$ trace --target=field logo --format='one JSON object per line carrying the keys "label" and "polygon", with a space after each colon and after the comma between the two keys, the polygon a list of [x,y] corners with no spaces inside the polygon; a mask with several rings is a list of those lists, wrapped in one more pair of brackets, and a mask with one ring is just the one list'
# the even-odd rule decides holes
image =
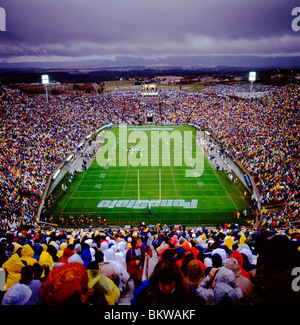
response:
{"label": "field logo", "polygon": [[[183,136],[181,131],[165,128],[153,128],[147,133],[140,129],[134,130],[128,133],[127,124],[119,124],[119,137],[118,142],[115,135],[112,131],[105,132],[104,137],[105,142],[98,152],[96,157],[98,165],[102,167],[109,166],[118,166],[125,167],[129,165],[133,167],[144,166],[171,166],[171,154],[173,155],[174,166],[183,166],[183,164],[188,167],[185,172],[185,177],[199,177],[203,174],[204,168],[204,155],[200,148],[193,139],[193,131],[183,131]],[[171,140],[174,144],[173,149],[171,153]],[[193,150],[195,156],[193,158]],[[160,147],[160,141],[162,145]]]}
{"label": "field logo", "polygon": [[106,208],[110,209],[117,208],[140,209],[145,209],[149,207],[149,202],[151,205],[151,207],[180,207],[184,209],[196,209],[198,206],[198,199],[191,199],[189,203],[183,199],[174,199],[152,200],[147,200],[144,199],[140,200],[102,200],[98,203],[97,208]]}

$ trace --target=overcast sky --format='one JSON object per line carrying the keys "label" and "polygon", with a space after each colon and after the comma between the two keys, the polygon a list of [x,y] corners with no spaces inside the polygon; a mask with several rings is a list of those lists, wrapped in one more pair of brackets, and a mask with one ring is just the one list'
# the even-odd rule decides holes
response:
{"label": "overcast sky", "polygon": [[293,7],[300,6],[299,1],[293,0],[79,0],[0,0],[0,5],[6,11],[6,32],[0,32],[0,61],[3,65],[9,63],[15,66],[26,64],[30,66],[87,67],[150,64],[188,65],[215,64],[227,64],[228,60],[241,65],[258,59],[266,65],[277,57],[288,64],[300,65],[300,32],[294,32],[290,26],[294,18],[291,14]]}

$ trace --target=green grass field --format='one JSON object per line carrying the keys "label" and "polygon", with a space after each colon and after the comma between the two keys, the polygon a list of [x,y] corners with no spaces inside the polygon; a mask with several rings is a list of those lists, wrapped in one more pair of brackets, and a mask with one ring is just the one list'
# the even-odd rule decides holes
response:
{"label": "green grass field", "polygon": [[[58,185],[55,193],[57,201],[50,211],[57,218],[61,213],[65,219],[70,215],[76,218],[83,214],[96,219],[98,215],[106,219],[108,225],[124,225],[129,224],[136,225],[143,221],[149,224],[156,224],[159,219],[164,224],[200,225],[213,226],[225,222],[233,222],[234,213],[238,208],[241,212],[245,209],[249,209],[249,202],[243,197],[244,189],[240,181],[236,186],[228,179],[225,172],[214,170],[202,153],[196,164],[191,163],[196,157],[196,131],[192,126],[164,127],[127,127],[128,142],[124,146],[124,137],[119,138],[119,128],[112,128],[109,135],[116,138],[115,143],[106,140],[98,156],[85,173],[78,173],[68,190],[67,194],[62,194]],[[180,152],[178,142],[167,137],[174,131],[182,139]],[[188,145],[183,140],[187,134],[192,136],[192,143]],[[193,172],[198,169],[199,164],[201,169],[201,176]],[[168,145],[169,147],[170,164],[165,160],[168,156]],[[187,177],[186,171],[191,172],[193,177]],[[108,163],[101,163],[99,156]],[[120,160],[120,154],[127,159]],[[149,201],[151,208],[151,215],[149,215]],[[158,166],[152,165],[154,160]],[[200,159],[202,164],[197,163]]]}

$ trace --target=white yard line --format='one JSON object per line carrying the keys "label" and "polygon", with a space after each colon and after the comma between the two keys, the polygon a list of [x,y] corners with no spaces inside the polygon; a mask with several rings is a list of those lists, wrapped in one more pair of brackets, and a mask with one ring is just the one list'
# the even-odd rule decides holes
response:
{"label": "white yard line", "polygon": [[[178,197],[178,192],[175,180],[174,175],[173,169],[171,161],[171,154],[169,149],[170,157],[170,166],[172,177],[173,182],[175,189],[176,194]],[[166,141],[166,139],[164,136],[164,140]],[[169,147],[170,149],[170,145],[169,143]]]}
{"label": "white yard line", "polygon": [[[129,169],[129,166],[127,166],[126,174],[125,179],[122,190],[122,198],[124,196],[126,184],[127,182],[128,173]],[[111,187],[111,184],[110,185]]]}
{"label": "white yard line", "polygon": [[161,184],[162,186],[161,181],[161,169],[159,169],[159,199],[161,202],[162,197],[161,199]]}
{"label": "white yard line", "polygon": [[234,201],[231,197],[226,188],[223,184],[222,182],[216,173],[215,169],[214,172],[219,182],[227,194],[230,199],[234,205],[237,210],[238,208]]}
{"label": "white yard line", "polygon": [[[85,175],[84,173],[81,179],[74,190],[71,196],[69,196],[69,198],[66,203],[62,210],[63,212],[64,210],[68,204],[70,200],[71,198],[72,200],[72,195],[74,194],[81,183]],[[64,194],[66,195],[69,193]]]}
{"label": "white yard line", "polygon": [[138,188],[138,201],[140,201],[140,191],[139,176],[139,169],[137,170],[137,174]]}
{"label": "white yard line", "polygon": [[[197,198],[198,200],[202,198],[227,198],[232,199],[226,195],[222,196],[218,196],[212,195],[214,196],[197,196]],[[73,199],[99,199],[98,195],[97,197],[78,197],[70,198],[70,200]],[[175,195],[173,196],[172,194],[172,199],[161,199],[164,200],[170,200],[179,199],[183,199],[183,196],[181,195],[176,197]],[[103,197],[100,199],[105,200],[120,200],[120,198],[103,198]],[[192,196],[186,195],[184,195],[184,198],[194,198],[195,200],[195,195],[190,195]],[[131,200],[135,200],[134,199],[125,197],[121,199]],[[150,200],[154,200],[156,199],[152,199]]]}

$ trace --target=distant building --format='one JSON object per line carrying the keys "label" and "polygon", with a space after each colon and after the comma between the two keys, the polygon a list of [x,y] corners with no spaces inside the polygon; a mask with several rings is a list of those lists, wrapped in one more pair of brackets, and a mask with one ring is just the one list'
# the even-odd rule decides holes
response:
{"label": "distant building", "polygon": [[168,85],[177,84],[184,80],[184,77],[176,76],[158,76],[154,78],[154,81],[161,84],[162,85]]}

